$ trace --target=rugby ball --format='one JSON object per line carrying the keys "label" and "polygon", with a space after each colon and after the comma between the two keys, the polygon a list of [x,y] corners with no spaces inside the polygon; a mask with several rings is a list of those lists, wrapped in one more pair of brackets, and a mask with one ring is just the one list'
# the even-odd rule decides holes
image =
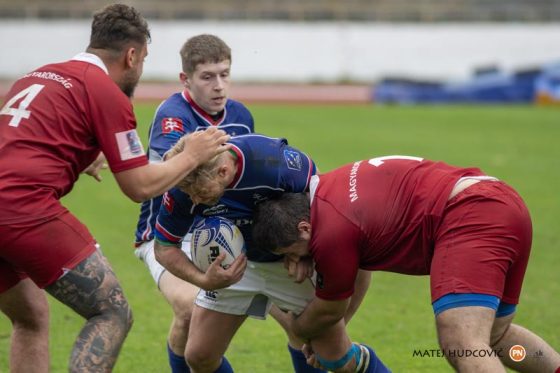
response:
{"label": "rugby ball", "polygon": [[228,219],[220,217],[207,217],[196,224],[193,228],[191,242],[191,254],[193,263],[202,271],[206,272],[211,263],[216,259],[219,254],[225,253],[226,257],[221,264],[222,268],[227,269],[232,263],[236,257],[245,252],[245,242],[242,234],[238,227]]}

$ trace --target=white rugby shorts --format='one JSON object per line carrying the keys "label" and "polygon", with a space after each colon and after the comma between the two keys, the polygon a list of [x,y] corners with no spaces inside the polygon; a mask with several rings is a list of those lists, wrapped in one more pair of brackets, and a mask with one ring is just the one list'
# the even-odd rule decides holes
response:
{"label": "white rugby shorts", "polygon": [[[289,277],[282,261],[265,263],[249,261],[244,274],[239,282],[227,288],[211,291],[200,290],[195,303],[204,308],[228,314],[239,315],[246,315],[264,320],[273,303],[282,310],[299,314],[313,298],[315,292],[314,285],[311,279],[307,279],[301,284],[295,283],[293,278]],[[166,269],[155,259],[154,248],[154,240],[141,244],[135,251],[135,255],[146,264],[157,285],[161,276]],[[190,259],[190,241],[183,241],[181,249]]]}

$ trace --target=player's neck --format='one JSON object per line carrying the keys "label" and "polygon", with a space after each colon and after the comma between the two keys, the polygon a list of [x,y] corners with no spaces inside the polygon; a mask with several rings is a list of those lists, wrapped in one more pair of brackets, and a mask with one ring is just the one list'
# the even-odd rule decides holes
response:
{"label": "player's neck", "polygon": [[238,157],[234,150],[230,150],[225,153],[226,158],[225,162],[227,166],[227,171],[228,169],[227,175],[224,181],[225,181],[225,186],[228,187],[233,182],[236,177],[238,173]]}

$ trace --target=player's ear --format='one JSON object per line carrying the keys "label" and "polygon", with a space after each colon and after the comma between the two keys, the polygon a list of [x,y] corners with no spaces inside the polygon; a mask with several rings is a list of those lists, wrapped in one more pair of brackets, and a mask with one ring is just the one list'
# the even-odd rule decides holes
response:
{"label": "player's ear", "polygon": [[191,87],[190,86],[189,78],[187,74],[184,72],[180,72],[179,77],[180,80],[183,85],[187,88]]}
{"label": "player's ear", "polygon": [[226,179],[229,173],[229,166],[223,163],[217,168],[217,176],[221,179]]}
{"label": "player's ear", "polygon": [[300,235],[300,238],[307,241],[310,239],[311,235],[311,229],[312,229],[311,225],[308,221],[302,220],[298,223],[297,227]]}
{"label": "player's ear", "polygon": [[131,46],[126,49],[125,56],[125,64],[126,68],[130,68],[134,67],[137,62],[136,60],[140,57],[139,55],[139,51],[134,47]]}

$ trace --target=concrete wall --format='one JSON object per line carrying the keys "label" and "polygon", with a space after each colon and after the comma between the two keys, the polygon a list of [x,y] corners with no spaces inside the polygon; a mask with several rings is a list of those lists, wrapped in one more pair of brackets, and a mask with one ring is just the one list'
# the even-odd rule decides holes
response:
{"label": "concrete wall", "polygon": [[[233,75],[237,82],[334,82],[344,80],[369,83],[385,76],[404,76],[426,79],[465,79],[474,68],[483,65],[494,65],[507,70],[537,66],[560,59],[560,25],[541,24],[428,24],[306,23],[252,23],[151,21],[153,41],[150,46],[144,74],[145,79],[176,80],[180,67],[178,49],[188,37],[201,33],[212,33],[220,36],[233,48],[234,58]],[[43,64],[67,59],[84,49],[88,42],[90,21],[67,21],[1,20],[0,25],[0,78],[12,79]]]}

